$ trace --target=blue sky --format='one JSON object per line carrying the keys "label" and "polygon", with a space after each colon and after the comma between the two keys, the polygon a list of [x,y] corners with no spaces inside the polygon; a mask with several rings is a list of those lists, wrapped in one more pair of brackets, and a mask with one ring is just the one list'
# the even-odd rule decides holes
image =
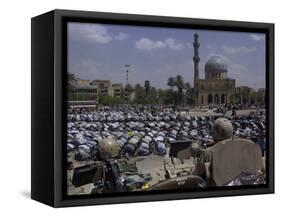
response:
{"label": "blue sky", "polygon": [[150,80],[152,86],[159,88],[163,88],[167,87],[167,80],[169,76],[182,75],[185,81],[193,85],[193,47],[194,33],[198,31],[200,44],[199,54],[201,59],[199,68],[200,72],[200,78],[205,78],[204,66],[209,57],[213,55],[220,55],[225,59],[228,66],[228,77],[236,79],[236,86],[247,85],[256,89],[265,87],[265,34],[202,30],[182,29],[168,28],[102,24],[82,23],[74,23],[68,23],[68,72],[73,73],[80,79],[108,79],[115,83],[126,83],[125,69],[124,64],[130,64],[129,83],[134,84],[138,83],[143,84],[145,80]]}

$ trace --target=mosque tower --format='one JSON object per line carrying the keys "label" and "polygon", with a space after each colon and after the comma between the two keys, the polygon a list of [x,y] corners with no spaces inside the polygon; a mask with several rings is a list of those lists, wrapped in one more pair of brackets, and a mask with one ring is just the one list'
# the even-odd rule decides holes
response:
{"label": "mosque tower", "polygon": [[194,41],[193,45],[194,49],[194,55],[193,59],[194,63],[194,85],[193,83],[194,91],[194,95],[197,99],[198,93],[198,89],[197,82],[199,79],[199,63],[200,59],[199,54],[199,49],[200,45],[199,40],[199,34],[196,32],[194,35]]}

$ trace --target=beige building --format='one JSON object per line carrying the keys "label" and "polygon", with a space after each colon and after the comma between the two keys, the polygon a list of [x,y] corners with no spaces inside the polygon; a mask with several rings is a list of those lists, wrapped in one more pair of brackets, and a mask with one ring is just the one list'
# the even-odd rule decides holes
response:
{"label": "beige building", "polygon": [[[256,97],[256,93],[253,88],[246,86],[238,86],[240,87],[236,87],[236,93],[239,99],[239,103],[243,104],[247,104],[252,102],[253,101],[255,102],[253,103],[256,103],[257,97]],[[256,98],[253,100],[252,99],[252,98]]]}
{"label": "beige building", "polygon": [[74,101],[76,97],[76,100],[90,100],[98,102],[98,87],[91,82],[90,80],[78,79],[76,81],[75,88],[75,92]]}
{"label": "beige building", "polygon": [[196,83],[198,91],[198,103],[203,105],[216,104],[223,104],[232,102],[232,97],[235,93],[235,79],[231,79],[227,77],[227,66],[222,57],[216,56],[212,56],[205,65],[205,79],[198,79]]}
{"label": "beige building", "polygon": [[[121,98],[125,96],[123,85],[120,83],[113,83],[112,84],[110,80],[95,80],[91,81],[89,80],[77,79],[76,82],[76,96],[82,97],[83,99],[90,98],[91,100],[95,100],[98,104],[98,97],[101,96],[110,96],[118,98]],[[133,101],[135,95],[133,91],[128,97],[129,97],[130,101]]]}
{"label": "beige building", "polygon": [[122,96],[122,91],[123,87],[122,84],[116,83],[111,84],[110,80],[93,80],[92,83],[98,87],[99,92],[100,96],[111,96],[121,98]]}
{"label": "beige building", "polygon": [[218,56],[213,56],[206,62],[205,67],[205,79],[199,79],[199,63],[200,59],[199,54],[199,46],[200,48],[199,40],[199,36],[197,32],[194,36],[195,40],[193,44],[194,46],[194,95],[197,100],[197,103],[202,105],[219,104],[232,103],[232,97],[235,93],[235,79],[231,79],[227,77],[227,65],[225,61],[222,57]]}
{"label": "beige building", "polygon": [[242,93],[240,94],[244,93],[251,94],[254,92],[254,89],[250,87],[246,86],[238,86],[240,87],[236,87],[236,91],[238,94]]}
{"label": "beige building", "polygon": [[98,87],[98,89],[100,96],[108,96],[109,94],[109,88],[111,87],[111,83],[110,80],[93,80],[92,83]]}
{"label": "beige building", "polygon": [[122,96],[123,85],[118,83],[115,83],[111,85],[108,90],[108,95],[111,96],[119,98],[123,97]]}

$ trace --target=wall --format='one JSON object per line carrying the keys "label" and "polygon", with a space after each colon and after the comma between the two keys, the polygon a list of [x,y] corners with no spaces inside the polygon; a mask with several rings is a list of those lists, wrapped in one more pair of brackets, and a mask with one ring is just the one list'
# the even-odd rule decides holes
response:
{"label": "wall", "polygon": [[[225,216],[229,217],[246,216],[277,216],[272,213],[280,213],[280,166],[281,158],[276,158],[276,195],[249,196],[226,198],[221,198],[145,203],[92,207],[72,208],[55,210],[29,199],[30,185],[30,18],[55,8],[68,9],[76,9],[94,11],[102,11],[175,16],[249,21],[276,22],[276,60],[280,60],[280,40],[281,36],[280,23],[280,6],[276,0],[256,1],[235,0],[231,1],[219,0],[206,1],[198,0],[194,1],[182,0],[165,1],[161,0],[141,0],[137,1],[127,0],[110,1],[106,0],[86,0],[82,1],[72,0],[49,0],[41,1],[31,0],[17,1],[1,1],[1,26],[0,42],[1,64],[1,76],[0,97],[1,101],[0,112],[0,136],[1,153],[0,198],[0,216],[21,216],[25,215],[32,216],[85,216],[177,216]],[[280,70],[280,61],[276,61],[276,83],[281,83]],[[276,152],[278,157],[280,152],[281,135],[279,132],[276,136]],[[281,117],[280,113],[276,112],[276,129],[280,128]],[[276,107],[280,109],[281,97],[276,99]],[[281,92],[281,85],[276,86],[276,93]]]}

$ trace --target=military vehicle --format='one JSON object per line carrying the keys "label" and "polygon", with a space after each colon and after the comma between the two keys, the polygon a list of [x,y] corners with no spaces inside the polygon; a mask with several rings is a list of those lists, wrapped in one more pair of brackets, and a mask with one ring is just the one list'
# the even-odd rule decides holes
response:
{"label": "military vehicle", "polygon": [[85,166],[76,167],[73,172],[72,184],[75,188],[89,184],[92,186],[86,190],[85,189],[80,193],[89,193],[91,187],[91,193],[101,193],[124,192],[152,190],[174,189],[204,187],[205,183],[203,179],[198,176],[192,175],[194,171],[195,165],[194,158],[190,156],[190,141],[183,141],[171,143],[169,154],[163,156],[153,155],[128,158],[114,159],[115,153],[111,153],[120,147],[111,139],[106,141],[101,142],[102,150],[106,150],[107,153],[103,152],[103,156],[100,160]]}

